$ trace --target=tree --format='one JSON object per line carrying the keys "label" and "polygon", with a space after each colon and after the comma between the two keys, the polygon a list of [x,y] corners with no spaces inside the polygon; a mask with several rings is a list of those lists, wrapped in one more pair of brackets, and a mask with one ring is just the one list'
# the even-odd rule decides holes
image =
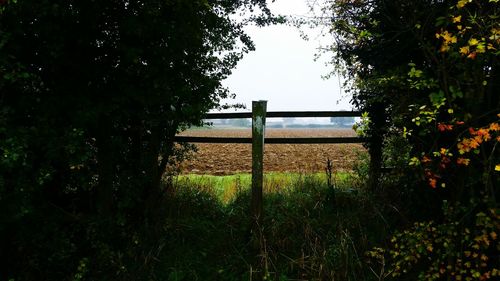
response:
{"label": "tree", "polygon": [[[496,23],[488,19],[495,14],[498,6],[497,1],[424,1],[417,1],[324,1],[323,10],[328,16],[333,27],[335,40],[330,49],[336,53],[334,63],[349,79],[350,91],[353,95],[353,103],[361,110],[368,112],[371,119],[372,140],[370,150],[378,163],[381,159],[381,152],[378,148],[382,146],[382,141],[389,132],[407,136],[412,145],[414,155],[422,153],[429,155],[437,147],[449,147],[457,138],[432,134],[439,132],[437,124],[445,123],[454,118],[459,122],[471,121],[470,125],[475,124],[476,117],[492,121],[495,117],[498,101],[493,92],[496,86],[497,67],[498,61],[496,53]],[[449,7],[466,13],[453,16]],[[473,41],[459,47],[457,43],[458,37],[464,42]],[[484,41],[476,39],[473,30],[481,34]],[[484,112],[489,112],[487,117],[481,117]],[[441,136],[438,140],[435,136]]]}
{"label": "tree", "polygon": [[369,187],[373,190],[377,189],[383,159],[382,150],[384,139],[390,129],[394,113],[408,105],[408,90],[398,75],[406,68],[409,61],[421,59],[422,53],[419,48],[419,42],[409,27],[413,27],[422,18],[440,13],[445,7],[438,8],[443,4],[432,5],[429,1],[334,1],[327,0],[322,2],[321,7],[324,14],[321,20],[331,26],[334,43],[327,49],[335,53],[333,61],[338,70],[347,77],[347,91],[353,95],[352,103],[360,110],[367,112],[371,120],[369,130],[365,132],[370,139],[368,146],[371,158]]}
{"label": "tree", "polygon": [[[89,261],[95,278],[117,273],[131,277],[140,271],[123,271],[115,266],[148,253],[155,246],[160,225],[159,212],[165,190],[160,182],[168,164],[183,156],[182,151],[172,143],[174,135],[188,126],[201,124],[203,116],[209,109],[220,106],[219,101],[230,94],[221,85],[243,54],[255,48],[243,29],[244,23],[234,20],[234,13],[259,7],[261,13],[250,20],[263,25],[273,21],[264,0],[207,0],[68,1],[3,1],[0,13],[0,126],[2,159],[0,163],[0,193],[2,220],[2,256],[11,262],[2,263],[2,275],[20,280],[69,279],[85,261]],[[87,235],[81,239],[76,236],[77,228]],[[124,249],[135,249],[123,254]],[[36,244],[45,240],[53,242]]]}
{"label": "tree", "polygon": [[[391,249],[383,254],[371,253],[390,267],[383,270],[398,279],[407,278],[413,280],[458,280],[487,279],[497,274],[498,255],[493,253],[499,242],[492,242],[500,229],[498,210],[500,156],[497,149],[499,138],[500,100],[496,92],[499,86],[500,67],[498,58],[500,45],[498,19],[500,7],[498,0],[409,1],[325,1],[324,11],[329,13],[336,41],[332,46],[337,64],[352,81],[351,88],[354,105],[369,113],[372,138],[370,152],[380,161],[382,140],[394,135],[404,136],[411,147],[412,158],[407,160],[410,166],[403,169],[403,179],[414,173],[421,175],[417,192],[409,192],[398,186],[397,193],[411,195],[408,201],[421,202],[426,206],[420,210],[428,213],[415,216],[420,222],[391,238]],[[380,164],[372,161],[372,172]],[[488,242],[479,244],[480,238]],[[430,192],[433,197],[424,197]]]}
{"label": "tree", "polygon": [[288,126],[292,125],[296,122],[296,118],[290,117],[286,117],[288,118],[283,118],[283,124],[285,128]]}
{"label": "tree", "polygon": [[331,123],[337,125],[341,127],[348,127],[352,126],[355,122],[355,118],[353,117],[331,117],[330,120]]}

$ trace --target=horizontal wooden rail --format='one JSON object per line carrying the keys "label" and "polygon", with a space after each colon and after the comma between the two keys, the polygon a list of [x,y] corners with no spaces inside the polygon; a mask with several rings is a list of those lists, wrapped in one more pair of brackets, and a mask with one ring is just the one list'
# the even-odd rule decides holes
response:
{"label": "horizontal wooden rail", "polygon": [[[367,143],[367,138],[351,137],[318,137],[298,138],[294,137],[292,138],[265,138],[264,143],[267,144],[334,144],[357,143]],[[202,143],[233,143],[248,144],[252,143],[252,138],[240,138],[232,137],[228,138],[218,137],[202,137],[180,136],[176,136],[174,140],[177,142]]]}
{"label": "horizontal wooden rail", "polygon": [[[277,111],[273,112],[266,112],[266,118],[275,118],[314,117],[360,117],[362,113],[358,111]],[[234,113],[208,113],[204,119],[231,119],[248,118],[252,118],[252,112],[236,112]]]}

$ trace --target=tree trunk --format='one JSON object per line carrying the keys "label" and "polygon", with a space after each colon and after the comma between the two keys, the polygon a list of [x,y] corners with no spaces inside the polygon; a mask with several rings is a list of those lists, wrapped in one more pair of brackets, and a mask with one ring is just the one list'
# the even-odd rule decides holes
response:
{"label": "tree trunk", "polygon": [[376,192],[379,187],[381,174],[381,170],[383,163],[383,144],[386,119],[386,116],[384,104],[379,101],[371,106],[371,110],[369,111],[372,123],[371,126],[371,134],[369,142],[368,147],[370,158],[369,172],[369,176],[367,184],[368,188],[372,192]]}

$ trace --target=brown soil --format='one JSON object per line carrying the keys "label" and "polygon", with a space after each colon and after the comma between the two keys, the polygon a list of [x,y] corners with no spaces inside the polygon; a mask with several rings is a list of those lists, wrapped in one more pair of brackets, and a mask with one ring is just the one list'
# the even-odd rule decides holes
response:
{"label": "brown soil", "polygon": [[[265,172],[323,172],[326,166],[327,159],[331,160],[335,170],[351,170],[359,154],[366,151],[361,144],[265,144],[264,167]],[[191,160],[187,161],[181,165],[183,173],[212,174],[218,175],[245,172],[251,172],[251,144],[208,144],[202,143],[197,145],[198,149]],[[347,129],[266,129],[266,137],[351,137],[356,136],[354,131]],[[189,136],[232,137],[251,137],[251,129],[209,129],[207,130],[192,130],[184,132],[180,135]]]}

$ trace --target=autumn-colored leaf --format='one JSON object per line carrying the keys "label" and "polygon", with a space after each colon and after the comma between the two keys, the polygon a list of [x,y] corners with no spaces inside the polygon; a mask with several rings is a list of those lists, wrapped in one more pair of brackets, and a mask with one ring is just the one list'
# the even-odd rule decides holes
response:
{"label": "autumn-colored leaf", "polygon": [[441,132],[447,131],[451,131],[453,129],[453,125],[446,124],[442,123],[439,123],[438,126],[438,130]]}
{"label": "autumn-colored leaf", "polygon": [[460,54],[464,55],[468,55],[470,51],[469,46],[463,46],[465,47],[461,47],[459,51],[460,53]]}
{"label": "autumn-colored leaf", "polygon": [[450,158],[447,157],[443,157],[441,161],[443,163],[447,164],[451,162]]}
{"label": "autumn-colored leaf", "polygon": [[468,166],[470,162],[470,159],[465,158],[461,158],[461,157],[457,159],[457,164],[461,165]]}
{"label": "autumn-colored leaf", "polygon": [[497,123],[491,123],[489,129],[489,130],[494,131],[500,131],[500,125]]}
{"label": "autumn-colored leaf", "polygon": [[433,246],[429,244],[426,249],[427,249],[428,252],[433,252]]}
{"label": "autumn-colored leaf", "polygon": [[487,141],[491,139],[491,136],[489,132],[489,129],[486,129],[482,128],[477,131],[477,136],[481,138],[482,140]]}
{"label": "autumn-colored leaf", "polygon": [[470,149],[467,144],[465,140],[462,142],[457,144],[457,147],[459,151],[459,154],[464,154],[465,152],[469,152],[470,150]]}
{"label": "autumn-colored leaf", "polygon": [[480,141],[479,141],[475,138],[471,140],[469,146],[473,149],[475,149],[479,147],[480,143]]}
{"label": "autumn-colored leaf", "polygon": [[464,7],[466,4],[470,2],[470,0],[459,0],[457,4],[456,5],[458,9],[459,7],[459,9]]}
{"label": "autumn-colored leaf", "polygon": [[431,162],[432,160],[427,156],[425,156],[423,157],[421,162],[425,164]]}
{"label": "autumn-colored leaf", "polygon": [[470,47],[471,46],[474,46],[479,44],[479,41],[477,39],[473,38],[471,38],[468,43]]}
{"label": "autumn-colored leaf", "polygon": [[432,188],[436,188],[437,180],[434,178],[430,178],[429,180],[429,184]]}
{"label": "autumn-colored leaf", "polygon": [[450,50],[450,49],[449,45],[445,44],[443,44],[440,49],[440,52],[444,53]]}

